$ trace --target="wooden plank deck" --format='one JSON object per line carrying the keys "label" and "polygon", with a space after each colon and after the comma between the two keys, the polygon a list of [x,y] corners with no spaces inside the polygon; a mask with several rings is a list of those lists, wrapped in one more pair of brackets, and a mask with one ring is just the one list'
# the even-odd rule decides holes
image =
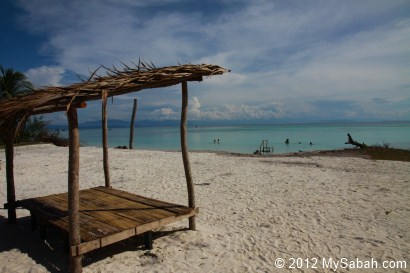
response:
{"label": "wooden plank deck", "polygon": [[[80,191],[80,230],[81,244],[71,247],[70,251],[72,256],[81,255],[93,250],[163,226],[196,215],[199,210],[196,209],[148,198],[116,189],[103,187],[97,187]],[[61,193],[47,196],[21,200],[20,205],[24,208],[28,209],[40,222],[51,224],[68,233],[68,212],[67,193]]]}

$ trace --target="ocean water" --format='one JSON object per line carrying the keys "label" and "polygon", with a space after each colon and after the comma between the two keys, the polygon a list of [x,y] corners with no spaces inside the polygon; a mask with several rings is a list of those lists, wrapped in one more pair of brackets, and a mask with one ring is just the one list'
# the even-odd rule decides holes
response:
{"label": "ocean water", "polygon": [[[339,124],[320,124],[286,125],[244,126],[201,126],[188,128],[188,142],[189,150],[203,150],[245,153],[252,153],[259,148],[262,140],[268,140],[268,145],[274,148],[274,153],[284,153],[306,151],[352,148],[352,145],[346,145],[347,133],[350,133],[354,140],[371,145],[377,144],[382,145],[386,143],[395,148],[410,149],[410,122],[408,123],[373,123]],[[180,142],[179,127],[136,127],[134,133],[134,149],[155,150],[180,150]],[[83,145],[102,147],[101,129],[80,129],[80,139]],[[129,139],[129,128],[111,128],[109,132],[109,147],[128,145]],[[285,139],[289,139],[289,144],[285,144]]]}

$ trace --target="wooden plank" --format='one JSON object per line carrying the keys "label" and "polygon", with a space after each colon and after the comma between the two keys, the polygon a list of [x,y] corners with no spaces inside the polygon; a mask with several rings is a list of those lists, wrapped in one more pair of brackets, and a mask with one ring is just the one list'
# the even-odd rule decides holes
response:
{"label": "wooden plank", "polygon": [[125,239],[129,238],[136,235],[135,230],[135,226],[134,228],[125,230],[121,232],[116,233],[105,237],[101,238],[101,247],[106,246],[113,243],[118,242]]}
{"label": "wooden plank", "polygon": [[97,219],[103,220],[104,222],[121,230],[124,229],[128,229],[136,226],[142,223],[135,220],[132,220],[129,218],[118,216],[118,214],[111,213],[103,211],[83,211],[80,213],[88,215]]}
{"label": "wooden plank", "polygon": [[[151,210],[142,214],[139,210],[135,216],[135,212],[130,213],[129,209],[130,207],[128,200],[125,200],[126,202],[121,201],[120,204],[115,198],[115,207],[112,207],[108,201],[107,203],[107,195],[101,195],[97,196],[91,192],[87,190],[81,192],[81,214],[87,213],[91,216],[91,212],[83,211],[89,209],[93,209],[93,204],[91,204],[91,207],[85,205],[86,201],[85,201],[87,194],[91,194],[92,202],[96,202],[99,209],[104,208],[113,208],[117,211],[122,213],[105,214],[103,219],[101,219],[101,215],[93,215],[97,221],[103,220],[104,223],[112,225],[118,227],[127,228],[131,228],[130,223],[122,223],[127,225],[125,226],[120,224],[120,222],[107,221],[107,217],[118,219],[125,216],[127,220],[130,219],[135,222],[137,216],[141,221],[135,224],[150,222],[170,215],[168,212],[162,212],[155,209],[157,211]],[[60,194],[58,195],[51,195],[46,199],[42,198],[42,202],[47,204],[49,206],[63,210],[63,211],[67,209],[65,194]],[[146,209],[152,209],[148,206],[142,205],[143,206],[138,205],[137,209],[141,210],[141,208]],[[128,210],[117,210],[123,206],[127,207]],[[61,225],[57,220],[55,223]],[[137,204],[133,203],[133,207]],[[63,215],[61,211],[60,216]],[[100,200],[101,202],[96,201]],[[149,216],[147,219],[147,215]]]}
{"label": "wooden plank", "polygon": [[[91,241],[120,231],[120,229],[108,225],[103,222],[95,220],[95,218],[87,216],[89,215],[80,214],[79,222],[80,224],[80,235],[81,241]],[[49,223],[59,227],[64,230],[68,232],[69,227],[68,224],[68,219],[66,216],[65,218],[52,220],[48,221]]]}
{"label": "wooden plank", "polygon": [[[112,233],[120,231],[120,228],[112,226],[106,223],[101,219],[95,218],[83,213],[80,210],[80,218],[81,228],[87,231],[87,234],[100,234],[103,236],[105,236]],[[65,199],[57,195],[58,196],[53,196],[53,198],[62,209],[65,205],[64,201]],[[62,218],[63,221],[66,218]]]}
{"label": "wooden plank", "polygon": [[89,242],[81,243],[80,245],[72,247],[70,251],[71,255],[82,255],[91,251],[111,244],[127,239],[136,235],[135,232],[135,228],[131,228],[131,229],[124,230],[120,232],[95,240]]}
{"label": "wooden plank", "polygon": [[141,234],[146,232],[152,230],[159,228],[168,224],[182,220],[196,215],[197,214],[197,210],[193,209],[190,213],[183,215],[177,216],[173,216],[165,218],[142,225],[136,227],[136,235]]}
{"label": "wooden plank", "polygon": [[[112,234],[121,230],[120,228],[109,225],[101,220],[80,212],[80,236],[83,241],[88,241],[96,239],[109,234]],[[58,195],[51,195],[46,199],[42,198],[40,206],[46,203],[48,207],[42,207],[42,209],[36,209],[47,217],[51,220],[49,222],[63,229],[68,232],[68,218],[67,213],[58,215],[60,217],[55,217],[56,213],[56,208],[62,211],[67,211],[67,201],[63,194]],[[54,210],[51,213],[50,210]]]}
{"label": "wooden plank", "polygon": [[97,199],[99,198],[107,202],[111,201],[116,205],[113,208],[113,213],[119,213],[129,215],[139,220],[137,221],[147,222],[172,215],[174,215],[173,213],[168,211],[137,202],[132,202],[128,199],[118,198],[118,196],[98,191],[93,191],[93,197]]}
{"label": "wooden plank", "polygon": [[163,208],[167,209],[171,211],[177,213],[182,209],[186,208],[185,206],[167,202],[154,199],[128,192],[112,188],[108,190],[102,187],[97,187],[89,189],[92,190],[96,190],[103,191],[116,196],[133,201],[139,202],[150,206]]}
{"label": "wooden plank", "polygon": [[[86,200],[87,195],[91,200],[91,206],[95,204],[97,208],[112,209],[115,211],[119,211],[124,212],[124,210],[121,210],[122,206],[126,206],[129,211],[130,207],[129,198],[123,202],[125,200],[121,200],[120,204],[117,199],[111,200],[115,202],[114,206],[107,201],[110,197],[109,194],[101,195],[95,192],[88,190],[84,190],[80,192],[81,198],[81,209],[82,211],[90,209],[93,209],[93,207],[86,206],[87,202]],[[56,195],[50,195],[47,199],[41,198],[36,198],[36,200],[41,200],[43,205],[45,205],[62,210],[61,213],[67,209],[65,198],[66,194],[60,194]],[[167,212],[159,211],[156,209],[161,202],[156,200],[145,198],[149,201],[155,201],[154,205],[157,207],[153,208],[145,205],[140,206],[140,205],[132,202],[132,209],[137,209],[139,210],[144,209],[155,213],[148,213],[152,216],[153,214],[155,219],[159,217],[158,213],[165,216],[168,216]],[[189,212],[190,210],[189,208],[176,205],[178,207],[182,207],[182,209],[179,209],[178,214]],[[117,193],[120,192],[122,196],[128,197],[132,197],[132,194],[128,195],[126,192],[116,191]],[[141,200],[140,195],[136,199]],[[126,218],[130,216],[130,214],[126,214]],[[169,211],[167,206],[165,211]],[[171,203],[163,202],[168,205]],[[134,222],[136,220],[133,218]],[[117,205],[121,204],[121,206]],[[137,208],[134,207],[137,206]]]}
{"label": "wooden plank", "polygon": [[36,210],[42,211],[47,214],[59,216],[66,216],[67,214],[67,210],[64,211],[57,208],[49,204],[44,202],[45,201],[39,202],[38,200],[34,199],[27,199],[25,200],[21,200],[21,206],[29,210]]}
{"label": "wooden plank", "polygon": [[82,255],[86,253],[90,252],[96,249],[101,248],[101,243],[100,239],[90,241],[81,243],[80,245],[71,247],[70,252],[71,255]]}
{"label": "wooden plank", "polygon": [[122,215],[113,212],[109,210],[112,209],[112,204],[102,203],[99,202],[96,204],[97,199],[90,200],[82,193],[80,198],[81,202],[81,206],[80,210],[81,214],[85,214],[95,218],[101,220],[110,225],[120,229],[128,229],[136,226],[141,223],[134,218],[130,217],[125,217]]}
{"label": "wooden plank", "polygon": [[104,192],[129,200],[143,204],[163,210],[171,212],[178,215],[186,213],[188,207],[183,206],[153,199],[134,194],[127,192],[111,188],[112,189],[106,189],[103,187],[97,187],[91,189],[96,190]]}
{"label": "wooden plank", "polygon": [[[115,203],[114,205],[109,202],[111,196],[104,194],[94,193],[88,190],[81,192],[81,215],[86,214],[92,214],[84,210],[90,209],[94,209],[96,207],[100,209],[104,209],[108,208],[115,209],[114,217],[119,219],[118,215],[122,217],[126,216],[128,220],[131,218],[135,223],[136,217],[141,221],[133,226],[144,223],[148,223],[172,215],[171,213],[161,211],[145,205],[141,205],[127,200],[120,200],[114,199]],[[66,201],[64,195],[53,195],[47,199],[47,203],[62,210],[66,210]],[[96,215],[91,215],[95,217],[95,223],[97,223],[98,228],[106,227],[106,224],[117,227],[124,228],[124,226],[120,226],[118,221],[117,223],[109,220],[105,217],[102,219]],[[82,230],[81,234],[84,234],[84,228],[87,234],[90,234],[89,227],[95,224],[91,221],[85,221],[85,217],[81,216]],[[85,198],[88,194],[91,199],[92,197],[92,202],[96,203],[95,207],[91,203],[91,207],[83,205],[86,203]],[[134,207],[137,206],[138,212],[130,211],[130,202]],[[104,231],[104,235],[113,233],[105,228]],[[141,209],[153,209],[149,211],[141,211]],[[90,240],[88,235],[84,240]],[[130,228],[131,226],[127,224],[126,228]],[[122,207],[128,208],[121,211]],[[55,223],[61,225],[57,220]],[[96,238],[93,235],[92,239]],[[105,214],[106,216],[110,214]],[[85,223],[87,227],[84,226]]]}
{"label": "wooden plank", "polygon": [[124,231],[124,233],[118,236],[109,236],[96,240],[88,242],[84,242],[79,245],[74,251],[74,253],[78,253],[78,255],[81,255],[91,251],[99,248],[103,246],[102,242],[104,239],[104,246],[126,239],[135,235],[139,235],[152,230],[174,222],[180,221],[187,218],[194,216],[198,213],[198,209],[194,209],[188,214],[175,217],[170,217],[159,220],[153,222],[140,225],[135,227],[135,230],[130,230]]}
{"label": "wooden plank", "polygon": [[[144,197],[118,190],[109,189],[104,187],[99,187],[80,191],[80,234],[82,242],[80,244],[70,247],[70,253],[74,256],[81,255],[96,249],[131,237],[195,215],[199,210]],[[67,198],[67,193],[61,193],[47,196],[23,200],[21,202],[22,206],[34,211],[40,217],[51,224],[56,226],[63,230],[68,231],[68,222],[67,211],[68,207]]]}

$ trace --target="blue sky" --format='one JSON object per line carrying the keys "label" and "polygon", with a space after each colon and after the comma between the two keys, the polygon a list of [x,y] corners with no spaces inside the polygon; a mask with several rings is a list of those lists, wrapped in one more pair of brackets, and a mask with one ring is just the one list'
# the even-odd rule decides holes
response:
{"label": "blue sky", "polygon": [[[269,123],[284,121],[363,120],[410,120],[410,0],[306,0],[302,1],[224,0],[199,1],[189,0],[87,0],[56,1],[52,0],[0,0],[0,23],[1,39],[0,64],[24,72],[36,86],[65,85],[77,81],[77,74],[86,76],[100,65],[121,67],[121,63],[137,62],[139,58],[153,62],[157,67],[187,63],[212,63],[231,69],[231,73],[206,79],[200,83],[190,83],[190,119],[218,121],[242,120],[248,123],[254,121]],[[178,119],[180,106],[180,87],[150,90],[114,98],[108,109],[112,119],[129,119],[133,98],[139,98],[138,119],[169,120]],[[100,120],[100,103],[94,102],[80,112],[81,121]],[[56,122],[65,122],[64,112],[50,117]]]}

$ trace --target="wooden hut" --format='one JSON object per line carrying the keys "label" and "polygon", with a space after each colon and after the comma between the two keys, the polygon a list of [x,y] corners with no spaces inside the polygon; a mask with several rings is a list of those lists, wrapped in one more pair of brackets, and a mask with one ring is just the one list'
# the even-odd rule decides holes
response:
{"label": "wooden hut", "polygon": [[[16,223],[16,207],[28,208],[32,215],[32,221],[51,224],[67,232],[70,252],[70,272],[82,272],[81,255],[93,250],[142,233],[146,234],[147,241],[150,242],[150,231],[161,226],[177,221],[188,218],[190,230],[195,230],[195,216],[198,211],[195,205],[195,199],[187,146],[187,114],[188,94],[187,81],[201,81],[204,76],[219,75],[229,71],[219,66],[203,64],[199,65],[190,64],[159,68],[140,62],[134,67],[125,66],[123,70],[104,68],[108,75],[100,76],[95,72],[83,82],[64,87],[49,87],[37,90],[27,95],[0,102],[0,131],[6,145],[7,203],[5,207],[8,211],[8,222]],[[108,97],[134,92],[146,89],[171,86],[177,84],[182,84],[181,137],[181,149],[188,193],[188,206],[178,205],[148,198],[112,188],[109,177],[108,152],[106,126],[107,122],[106,102]],[[13,142],[29,116],[54,112],[66,111],[68,120],[69,136],[68,192],[23,200],[16,200],[13,167],[14,148]],[[103,164],[106,186],[79,191],[79,134],[77,114],[77,108],[86,107],[86,101],[102,99],[103,135]]]}

